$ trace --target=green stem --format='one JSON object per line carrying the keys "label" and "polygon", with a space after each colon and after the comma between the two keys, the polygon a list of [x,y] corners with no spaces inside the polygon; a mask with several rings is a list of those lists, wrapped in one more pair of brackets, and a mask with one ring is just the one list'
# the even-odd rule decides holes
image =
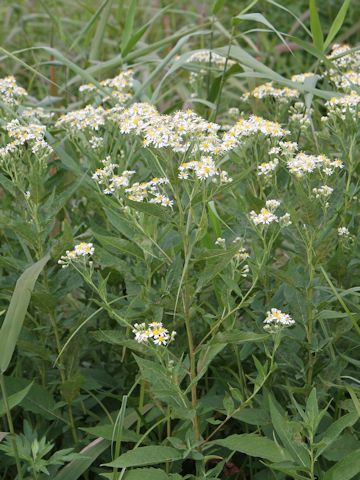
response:
{"label": "green stem", "polygon": [[17,471],[19,480],[23,480],[22,470],[21,468],[20,459],[17,447],[15,430],[14,429],[10,408],[6,391],[4,379],[4,375],[0,373],[0,386],[5,408],[8,425],[9,430],[11,435],[11,439],[13,448]]}

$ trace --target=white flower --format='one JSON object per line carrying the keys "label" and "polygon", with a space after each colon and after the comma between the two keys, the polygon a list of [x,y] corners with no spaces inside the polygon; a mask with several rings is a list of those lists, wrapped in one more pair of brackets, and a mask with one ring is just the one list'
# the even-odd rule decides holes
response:
{"label": "white flower", "polygon": [[268,209],[272,210],[272,211],[277,209],[280,205],[281,203],[280,201],[271,199],[272,200],[267,200],[265,204]]}
{"label": "white flower", "polygon": [[342,237],[349,237],[350,235],[350,233],[347,227],[339,227],[337,231],[339,236]]}
{"label": "white flower", "polygon": [[225,239],[220,237],[218,237],[215,242],[215,245],[223,247],[225,247]]}
{"label": "white flower", "polygon": [[333,192],[333,188],[326,185],[325,185],[318,188],[313,188],[313,190],[312,190],[315,195],[316,198],[325,198],[329,197],[332,193]]}
{"label": "white flower", "polygon": [[162,322],[151,322],[148,326],[144,323],[139,324],[137,323],[134,325],[133,332],[135,335],[135,340],[139,343],[145,343],[152,339],[153,344],[166,346],[170,342],[174,341],[176,335],[175,331],[170,332],[163,326]]}
{"label": "white flower", "polygon": [[254,224],[257,225],[261,224],[268,225],[271,223],[276,222],[278,221],[278,217],[274,214],[268,209],[263,207],[258,215],[255,211],[250,211],[250,217]]}
{"label": "white flower", "polygon": [[271,310],[267,312],[267,315],[264,321],[264,329],[270,330],[277,330],[282,328],[291,326],[295,324],[295,321],[288,315],[275,308],[271,308]]}

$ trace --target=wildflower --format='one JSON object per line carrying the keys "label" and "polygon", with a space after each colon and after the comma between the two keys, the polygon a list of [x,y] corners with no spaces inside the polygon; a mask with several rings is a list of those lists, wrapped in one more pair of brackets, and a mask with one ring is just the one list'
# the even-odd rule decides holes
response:
{"label": "wildflower", "polygon": [[264,329],[271,331],[276,331],[281,329],[285,327],[289,327],[295,324],[295,321],[289,316],[291,315],[286,314],[275,308],[271,308],[271,310],[267,312],[267,315],[264,321]]}
{"label": "wildflower", "polygon": [[0,79],[0,99],[5,103],[11,105],[18,105],[19,101],[24,97],[28,95],[25,89],[17,85],[16,79],[12,76],[7,76],[7,77]]}
{"label": "wildflower", "polygon": [[350,235],[350,233],[347,227],[339,227],[337,231],[339,236],[342,237],[349,237]]}
{"label": "wildflower", "polygon": [[279,161],[276,157],[275,159],[269,162],[260,164],[257,168],[258,170],[258,175],[261,176],[268,176],[272,174],[272,172],[274,172],[279,164]]}
{"label": "wildflower", "polygon": [[58,260],[58,264],[62,265],[62,268],[66,268],[70,265],[72,261],[77,261],[80,257],[84,258],[93,255],[95,250],[92,243],[81,242],[81,243],[75,246],[73,250],[67,250],[65,255],[64,255]]}
{"label": "wildflower", "polygon": [[334,189],[326,185],[325,185],[318,188],[313,188],[313,190],[312,190],[315,195],[315,198],[326,198],[328,197],[332,194],[333,190]]}
{"label": "wildflower", "polygon": [[150,340],[156,345],[160,345],[165,346],[170,342],[174,341],[176,334],[175,330],[170,333],[163,325],[162,322],[151,322],[148,326],[144,323],[138,324],[137,322],[134,326],[133,330],[132,330],[135,335],[135,340],[139,343],[146,343]]}
{"label": "wildflower", "polygon": [[285,213],[283,216],[279,217],[279,223],[282,227],[286,227],[291,225],[292,223],[289,213]]}
{"label": "wildflower", "polygon": [[225,247],[225,239],[220,237],[218,237],[215,242],[215,245],[219,246],[223,248]]}
{"label": "wildflower", "polygon": [[244,278],[246,278],[248,275],[250,271],[249,265],[245,264],[247,265],[244,265],[244,266],[240,272],[240,275]]}
{"label": "wildflower", "polygon": [[266,208],[262,208],[259,214],[256,214],[255,210],[250,212],[250,217],[254,224],[257,225],[261,224],[265,225],[269,225],[271,223],[276,222],[278,221],[278,217],[268,209]]}
{"label": "wildflower", "polygon": [[282,88],[278,88],[274,87],[272,81],[267,83],[259,86],[254,89],[250,92],[244,94],[243,97],[246,101],[251,95],[255,98],[261,99],[269,97],[281,99],[293,99],[299,97],[299,93],[297,90],[286,87]]}
{"label": "wildflower", "polygon": [[89,130],[93,130],[98,131],[100,127],[105,124],[105,110],[101,107],[94,107],[88,104],[84,109],[76,110],[60,116],[60,117],[56,123],[56,127],[64,127],[69,129],[70,133],[73,133],[77,131]]}
{"label": "wildflower", "polygon": [[202,63],[212,65],[223,68],[227,62],[228,67],[235,63],[233,60],[229,59],[209,50],[201,50],[196,52],[195,52],[188,58],[186,63]]}
{"label": "wildflower", "polygon": [[267,208],[271,210],[271,211],[275,210],[280,206],[281,202],[277,200],[267,200],[265,204]]}

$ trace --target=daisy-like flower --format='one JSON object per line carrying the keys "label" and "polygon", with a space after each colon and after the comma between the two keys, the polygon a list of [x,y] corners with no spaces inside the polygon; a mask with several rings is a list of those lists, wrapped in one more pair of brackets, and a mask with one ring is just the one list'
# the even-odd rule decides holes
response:
{"label": "daisy-like flower", "polygon": [[289,315],[282,312],[278,309],[272,307],[271,310],[267,312],[267,315],[264,321],[264,329],[271,331],[276,331],[281,329],[285,327],[289,327],[295,324],[295,322]]}
{"label": "daisy-like flower", "polygon": [[94,253],[95,249],[92,243],[81,242],[80,244],[75,245],[74,250],[67,250],[65,255],[64,255],[58,260],[58,264],[62,265],[62,268],[66,268],[70,265],[72,261],[78,261],[81,257],[84,258],[92,256]]}
{"label": "daisy-like flower", "polygon": [[324,185],[318,188],[313,188],[313,190],[312,190],[315,195],[315,198],[327,198],[332,194],[333,190],[333,188],[328,186],[329,185]]}
{"label": "daisy-like flower", "polygon": [[133,332],[135,336],[135,340],[139,343],[147,343],[151,340],[154,345],[158,345],[165,346],[174,340],[176,335],[175,331],[170,332],[164,327],[162,322],[153,322],[147,325],[144,323],[139,324],[137,323],[134,325]]}
{"label": "daisy-like flower", "polygon": [[339,236],[342,237],[349,237],[350,235],[350,233],[347,227],[339,227],[337,231]]}
{"label": "daisy-like flower", "polygon": [[250,217],[254,224],[257,225],[269,225],[269,224],[274,222],[278,222],[278,217],[268,209],[266,208],[262,208],[258,214],[254,211],[250,211]]}
{"label": "daisy-like flower", "polygon": [[259,176],[268,176],[272,174],[275,171],[279,164],[279,161],[276,157],[275,159],[266,163],[263,163],[261,164],[257,167]]}

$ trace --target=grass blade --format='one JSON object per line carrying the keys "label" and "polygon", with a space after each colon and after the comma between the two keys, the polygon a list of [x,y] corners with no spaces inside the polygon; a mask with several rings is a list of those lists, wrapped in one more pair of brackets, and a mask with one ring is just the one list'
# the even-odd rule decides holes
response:
{"label": "grass blade", "polygon": [[49,253],[37,262],[26,269],[17,281],[4,322],[0,331],[0,370],[3,374],[8,367],[15,349],[17,341],[21,331],[30,300],[37,278],[50,258]]}

